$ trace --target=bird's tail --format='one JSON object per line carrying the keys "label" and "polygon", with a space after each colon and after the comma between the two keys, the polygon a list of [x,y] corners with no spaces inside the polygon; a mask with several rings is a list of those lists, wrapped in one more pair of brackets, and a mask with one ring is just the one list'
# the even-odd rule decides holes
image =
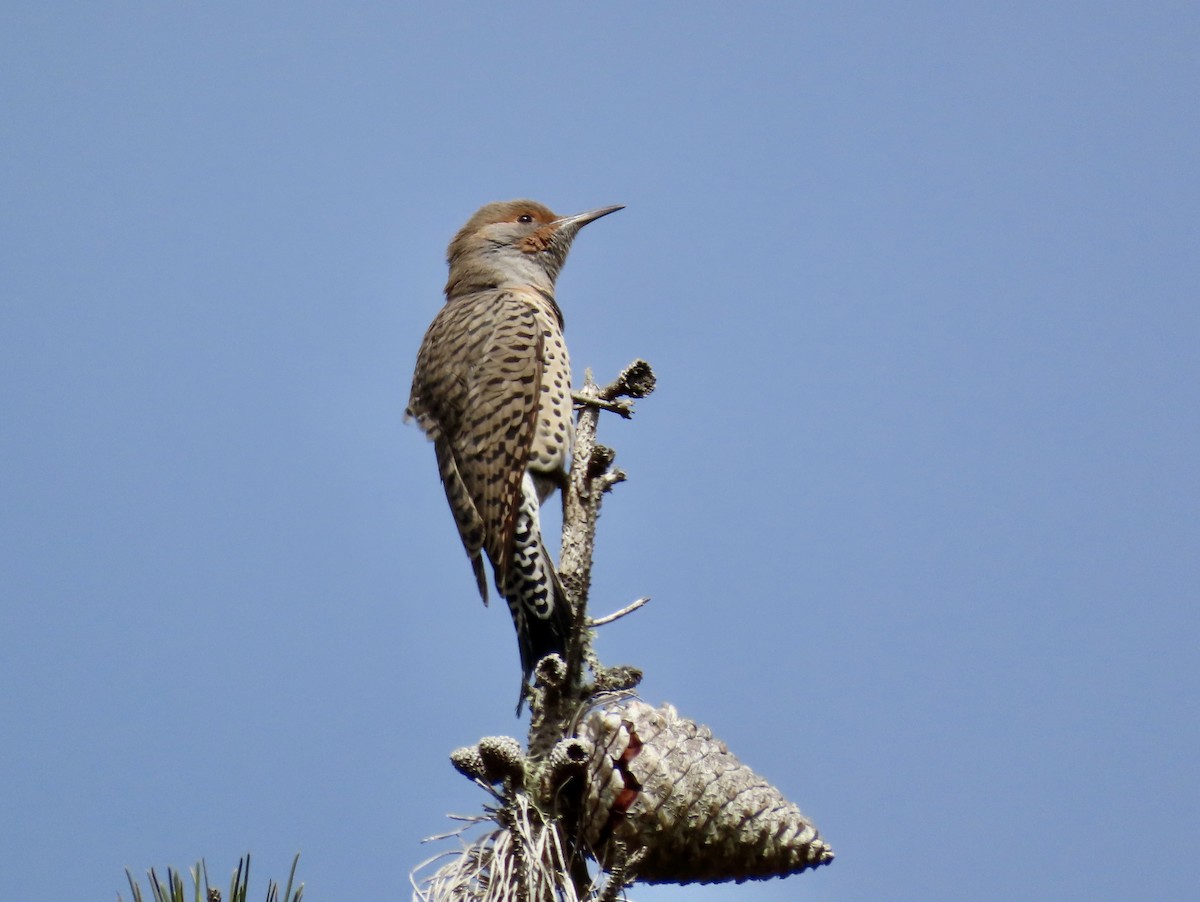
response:
{"label": "bird's tail", "polygon": [[528,484],[523,492],[514,532],[514,551],[505,579],[497,573],[497,587],[508,603],[516,629],[523,677],[528,681],[537,662],[552,652],[564,656],[572,621],[570,606],[550,555],[541,537],[538,499]]}

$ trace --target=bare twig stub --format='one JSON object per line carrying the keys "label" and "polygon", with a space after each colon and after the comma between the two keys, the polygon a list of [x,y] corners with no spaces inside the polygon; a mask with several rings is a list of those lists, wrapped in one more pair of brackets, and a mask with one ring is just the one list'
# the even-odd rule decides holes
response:
{"label": "bare twig stub", "polygon": [[588,622],[588,627],[593,628],[611,623],[639,609],[650,601],[650,597],[641,597],[623,608],[610,614],[599,618],[591,619]]}

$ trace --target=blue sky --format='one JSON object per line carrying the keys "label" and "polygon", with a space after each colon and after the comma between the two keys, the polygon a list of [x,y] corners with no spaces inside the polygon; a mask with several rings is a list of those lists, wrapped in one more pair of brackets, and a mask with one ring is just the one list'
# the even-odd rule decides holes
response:
{"label": "blue sky", "polygon": [[832,867],[779,882],[703,889],[636,888],[636,900],[1186,899],[1200,882],[1193,823],[1200,798],[1200,552],[1198,7],[1188,3],[385,4],[7,3],[0,12],[0,373],[0,899],[114,898],[126,868],[187,866],[203,855],[216,874],[254,852],[256,897],[299,849],[310,899],[406,898],[406,872],[433,851],[418,842],[484,801],[446,762],[449,751],[487,734],[524,734],[511,712],[519,665],[507,612],[480,606],[424,439],[401,419],[417,345],[441,302],[445,243],[479,204],[529,195],[565,213],[621,202],[628,208],[582,232],[559,285],[573,362],[605,379],[638,355],[654,363],[661,385],[630,423],[607,419],[600,429],[631,478],[606,502],[592,590],[597,614],[650,594],[651,606],[602,632],[601,657],[646,668],[643,695],[705,723],[810,814],[839,855]]}

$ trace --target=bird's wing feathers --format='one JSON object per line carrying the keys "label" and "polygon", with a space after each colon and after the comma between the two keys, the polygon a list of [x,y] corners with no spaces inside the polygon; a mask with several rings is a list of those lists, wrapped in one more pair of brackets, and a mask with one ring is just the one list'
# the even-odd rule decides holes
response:
{"label": "bird's wing feathers", "polygon": [[486,576],[483,566],[481,552],[484,542],[485,530],[481,516],[464,483],[450,443],[443,439],[435,442],[435,450],[443,486],[463,544],[470,560],[480,595],[485,605],[489,602]]}
{"label": "bird's wing feathers", "polygon": [[500,291],[449,302],[431,324],[420,351],[408,411],[434,441],[447,496],[478,580],[481,584],[480,540],[496,570],[499,584],[504,585],[510,565],[522,482],[535,434],[544,363],[543,334],[533,307],[509,291]]}
{"label": "bird's wing feathers", "polygon": [[522,483],[535,435],[543,369],[543,335],[535,313],[529,305],[507,293],[499,301],[490,327],[481,331],[476,360],[488,360],[488,366],[475,369],[467,382],[467,406],[454,445],[468,490],[485,524],[485,544],[501,585],[506,582],[514,545],[513,537],[520,505]]}

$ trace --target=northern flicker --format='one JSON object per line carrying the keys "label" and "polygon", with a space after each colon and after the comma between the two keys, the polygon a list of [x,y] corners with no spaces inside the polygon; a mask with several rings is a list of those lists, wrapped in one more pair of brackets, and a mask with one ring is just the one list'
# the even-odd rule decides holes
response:
{"label": "northern flicker", "polygon": [[433,441],[445,493],[485,604],[488,596],[482,554],[489,558],[498,592],[507,600],[516,630],[524,679],[547,653],[563,653],[572,616],[551,557],[543,543],[539,521],[540,505],[564,483],[573,441],[570,365],[563,334],[563,317],[555,298],[555,283],[575,236],[584,225],[623,207],[613,206],[561,218],[533,200],[489,203],[474,214],[449,244],[446,302],[430,326],[419,351],[407,412]]}

